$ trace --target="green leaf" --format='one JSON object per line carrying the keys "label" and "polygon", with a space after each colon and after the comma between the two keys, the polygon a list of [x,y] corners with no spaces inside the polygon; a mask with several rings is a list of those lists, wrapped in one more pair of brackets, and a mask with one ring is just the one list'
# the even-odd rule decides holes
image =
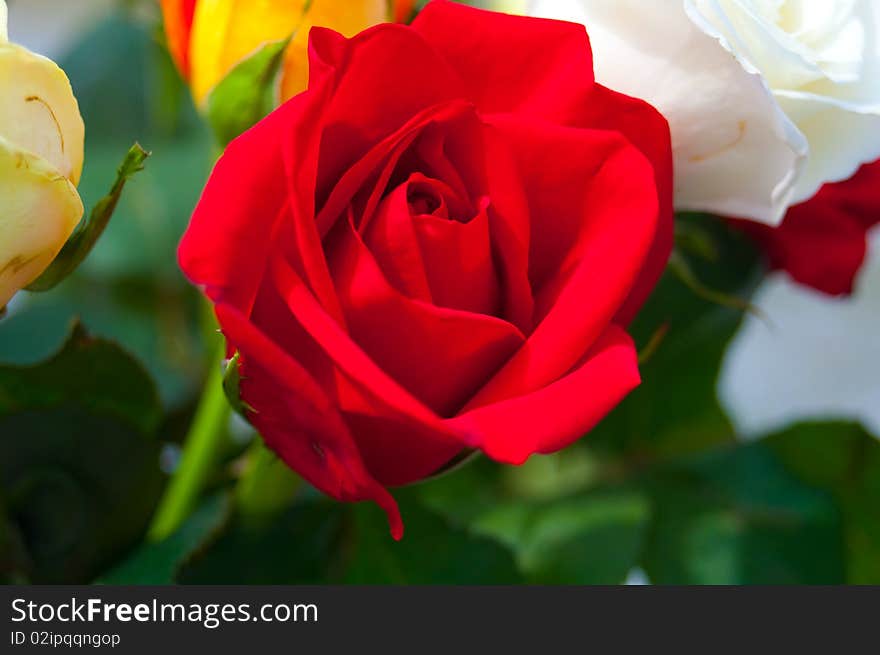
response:
{"label": "green leaf", "polygon": [[151,380],[137,362],[112,343],[91,338],[77,325],[64,348],[48,361],[31,367],[0,366],[0,499],[5,509],[3,536],[0,540],[0,559],[12,562],[1,577],[34,582],[79,583],[88,581],[128,550],[142,536],[164,480],[158,466],[159,446],[153,435],[162,412]]}
{"label": "green leaf", "polygon": [[826,490],[834,495],[844,519],[844,538],[846,545],[846,581],[850,584],[880,584],[880,442],[868,434],[860,425],[843,423],[816,423],[798,425],[765,439],[766,446],[774,452],[798,478],[811,485]]}
{"label": "green leaf", "polygon": [[324,498],[314,498],[291,506],[285,511],[275,516],[274,521],[254,523],[235,512],[225,526],[223,531],[181,565],[175,581],[186,584],[315,584],[327,582],[331,579],[346,524],[347,506]]}
{"label": "green leaf", "polygon": [[152,434],[161,418],[161,409],[155,387],[140,363],[111,342],[90,337],[79,323],[75,323],[66,343],[59,352],[43,363],[30,366],[0,366],[0,417],[22,411],[75,405],[90,413],[108,415],[129,423],[145,434]]}
{"label": "green leaf", "polygon": [[344,582],[355,584],[515,584],[523,581],[518,571],[511,552],[496,541],[467,531],[422,506],[411,493],[397,493],[406,528],[402,541],[396,542],[389,535],[387,523],[379,510],[369,503],[353,507],[354,517],[349,544],[345,547],[351,556],[344,568]]}
{"label": "green leaf", "polygon": [[250,56],[237,64],[232,70],[212,91],[207,99],[207,116],[219,143],[224,146],[258,122],[272,111],[278,103],[276,79],[283,56],[291,38],[267,43]]}
{"label": "green leaf", "polygon": [[660,584],[839,584],[845,580],[845,572],[841,514],[831,495],[806,484],[791,473],[766,444],[760,442],[721,450],[659,469],[648,476],[646,484],[655,506],[642,565],[652,582]]}
{"label": "green leaf", "polygon": [[522,581],[510,552],[493,540],[468,533],[418,503],[411,491],[397,493],[408,532],[401,542],[395,542],[390,535],[386,518],[380,510],[370,503],[351,505],[330,500],[313,492],[272,517],[272,521],[255,521],[237,508],[224,530],[181,567],[176,581],[188,584],[310,584],[333,583],[376,584],[465,584],[514,583]]}
{"label": "green leaf", "polygon": [[171,584],[176,581],[178,573],[190,558],[198,557],[198,551],[222,530],[224,523],[230,518],[231,506],[229,497],[225,494],[218,494],[205,501],[173,535],[159,542],[144,544],[121,564],[102,576],[97,582],[101,584],[124,585]]}
{"label": "green leaf", "polygon": [[33,565],[19,527],[7,515],[5,506],[0,497],[0,584],[26,584],[28,581],[26,573],[32,569]]}
{"label": "green leaf", "polygon": [[56,258],[41,276],[26,288],[31,291],[45,292],[52,289],[74,272],[91,251],[109,223],[115,210],[127,181],[143,168],[143,163],[150,155],[137,143],[132,146],[118,169],[116,180],[108,195],[99,200],[88,217],[79,224]]}
{"label": "green leaf", "polygon": [[[522,467],[503,467],[483,460],[452,476],[419,486],[416,491],[424,504],[470,534],[491,539],[514,553],[519,569],[529,582],[547,584],[619,584],[638,562],[650,508],[647,498],[639,490],[623,488],[597,488],[583,491],[596,481],[597,464],[581,449],[546,457],[534,457]],[[405,542],[411,533],[408,521]]]}
{"label": "green leaf", "polygon": [[498,539],[516,553],[520,568],[533,584],[620,584],[637,564],[649,515],[649,505],[646,498],[638,492],[621,489],[602,489],[559,501],[533,504],[515,502],[499,506],[481,517],[470,526],[473,532]]}
{"label": "green leaf", "polygon": [[84,583],[115,562],[141,538],[161,489],[162,476],[158,467],[159,445],[130,425],[110,416],[97,416],[75,406],[49,410],[23,411],[0,417],[0,493],[6,498],[7,520],[12,523],[27,554],[27,569],[7,573],[35,583]]}

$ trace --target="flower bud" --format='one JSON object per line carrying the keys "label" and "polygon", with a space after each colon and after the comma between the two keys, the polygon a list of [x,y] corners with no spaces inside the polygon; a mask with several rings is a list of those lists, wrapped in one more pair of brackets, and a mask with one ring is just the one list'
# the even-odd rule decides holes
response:
{"label": "flower bud", "polygon": [[396,5],[385,0],[352,0],[343,3],[338,0],[314,0],[305,3],[280,0],[161,0],[169,49],[184,77],[189,81],[196,103],[202,107],[213,88],[239,63],[268,43],[292,37],[286,53],[280,82],[280,98],[285,101],[305,89],[308,79],[307,49],[309,32],[312,26],[324,26],[351,36],[366,28],[389,19],[389,8]]}
{"label": "flower bud", "polygon": [[55,258],[83,215],[83,206],[76,189],[83,165],[84,125],[68,79],[61,69],[51,61],[9,41],[7,35],[7,8],[4,0],[0,0],[0,308],[4,307],[14,294],[38,277]]}

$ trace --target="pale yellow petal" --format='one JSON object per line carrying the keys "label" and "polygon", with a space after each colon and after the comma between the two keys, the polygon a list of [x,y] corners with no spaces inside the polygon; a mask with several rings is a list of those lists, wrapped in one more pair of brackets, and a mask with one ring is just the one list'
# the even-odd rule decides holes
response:
{"label": "pale yellow petal", "polygon": [[0,45],[0,135],[18,148],[32,153],[46,160],[61,174],[77,184],[82,170],[84,153],[84,124],[68,78],[54,62],[17,45],[3,41]]}
{"label": "pale yellow petal", "polygon": [[83,215],[83,206],[76,189],[71,182],[48,162],[30,152],[20,149],[0,136],[0,307],[5,306],[14,294],[37,278],[55,258]]}

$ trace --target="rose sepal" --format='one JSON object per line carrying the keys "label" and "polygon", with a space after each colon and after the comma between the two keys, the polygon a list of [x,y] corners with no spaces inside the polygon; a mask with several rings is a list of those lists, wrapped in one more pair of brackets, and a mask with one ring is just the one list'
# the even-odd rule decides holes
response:
{"label": "rose sepal", "polygon": [[136,143],[130,149],[118,169],[116,179],[109,193],[98,201],[88,216],[81,221],[52,263],[36,280],[25,288],[30,291],[43,292],[51,290],[74,272],[90,253],[112,218],[127,181],[144,168],[144,161],[151,155]]}
{"label": "rose sepal", "polygon": [[293,35],[287,38],[265,44],[251,55],[241,61],[219,82],[206,99],[206,114],[218,143],[224,146],[265,117],[280,103],[280,74],[285,52]]}

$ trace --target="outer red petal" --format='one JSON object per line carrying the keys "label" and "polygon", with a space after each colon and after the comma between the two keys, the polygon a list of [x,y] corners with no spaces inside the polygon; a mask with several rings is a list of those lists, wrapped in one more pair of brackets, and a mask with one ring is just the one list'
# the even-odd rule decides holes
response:
{"label": "outer red petal", "polygon": [[397,540],[403,536],[403,525],[396,503],[388,491],[374,479],[365,467],[359,451],[335,404],[310,374],[235,308],[219,303],[216,308],[219,321],[226,337],[242,354],[242,392],[254,409],[251,420],[267,444],[290,466],[320,490],[342,501],[373,500],[386,511],[393,535]]}
{"label": "outer red petal", "polygon": [[589,93],[594,83],[591,53],[584,27],[571,23],[488,12],[445,0],[434,0],[421,11],[411,26],[420,34],[451,64],[464,84],[468,94],[482,113],[513,112],[550,118],[562,108],[566,108]]}
{"label": "outer red petal", "polygon": [[551,453],[570,445],[593,427],[633,389],[639,384],[637,356],[632,340],[621,328],[611,325],[571,373],[553,383],[521,396],[508,398],[467,412],[451,420],[452,424],[475,437],[472,446],[480,448],[495,460],[520,465],[533,453]]}
{"label": "outer red petal", "polygon": [[653,242],[647,258],[627,300],[621,308],[615,320],[622,325],[628,325],[638,312],[653,290],[666,268],[674,243],[673,168],[671,140],[668,122],[655,108],[641,100],[618,93],[597,84],[585,106],[583,116],[573,123],[588,127],[617,131],[641,151],[653,166],[659,206],[657,223]]}
{"label": "outer red petal", "polygon": [[653,165],[660,206],[654,241],[645,264],[627,302],[621,307],[617,320],[622,324],[630,323],[664,272],[673,244],[672,157],[668,123],[655,109],[643,101],[614,92],[594,83],[590,45],[583,26],[564,22],[494,14],[442,0],[435,0],[422,11],[413,24],[454,66],[481,111],[532,115],[562,125],[618,131],[639,148]]}
{"label": "outer red petal", "polygon": [[[535,391],[567,374],[583,354],[584,346],[598,339],[620,310],[635,282],[654,240],[658,217],[658,204],[653,167],[640,151],[615,132],[591,131],[499,118],[495,124],[510,137],[508,141],[517,154],[533,218],[531,256],[535,266],[532,277],[542,283],[535,291],[536,310],[541,320],[523,347],[469,403],[467,409]],[[540,221],[554,221],[554,238]],[[557,166],[558,161],[566,161],[566,167]]]}
{"label": "outer red petal", "polygon": [[325,84],[332,86],[333,92],[322,112],[321,120],[327,127],[322,135],[321,160],[318,174],[316,198],[320,207],[343,175],[379,143],[399,130],[416,116],[435,106],[461,100],[463,93],[460,82],[446,61],[410,28],[401,25],[381,24],[348,39],[329,29],[313,28],[310,37],[310,88]]}
{"label": "outer red petal", "polygon": [[[288,126],[301,120],[309,112],[310,96],[304,94],[285,105],[230,144],[216,165],[181,242],[178,254],[179,264],[191,281],[203,288],[212,300],[233,306],[246,315],[250,313],[272,249],[277,246],[276,235],[280,221],[288,210],[287,191],[289,182],[283,173],[285,167],[284,148],[295,148],[296,144],[287,142],[280,136],[289,134]],[[248,251],[243,257],[245,243]]]}

